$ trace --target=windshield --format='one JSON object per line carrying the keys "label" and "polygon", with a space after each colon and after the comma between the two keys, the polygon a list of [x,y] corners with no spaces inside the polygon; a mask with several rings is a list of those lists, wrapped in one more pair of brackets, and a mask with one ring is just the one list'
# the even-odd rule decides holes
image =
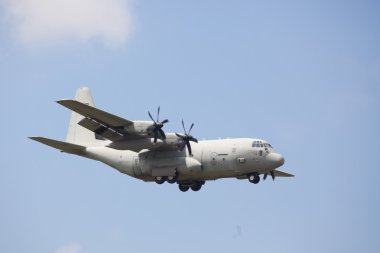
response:
{"label": "windshield", "polygon": [[254,141],[252,145],[252,147],[260,147],[258,148],[262,147],[274,149],[273,148],[271,145],[271,144],[263,142],[264,141]]}

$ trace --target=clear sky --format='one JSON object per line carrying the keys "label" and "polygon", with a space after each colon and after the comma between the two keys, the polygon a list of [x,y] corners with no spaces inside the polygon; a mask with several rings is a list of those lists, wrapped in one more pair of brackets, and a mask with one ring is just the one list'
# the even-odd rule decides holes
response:
{"label": "clear sky", "polygon": [[[129,2],[118,0],[0,0],[0,107],[2,138],[0,168],[0,252],[57,253],[144,252],[349,252],[380,253],[380,169],[379,165],[380,89],[380,1],[152,1],[136,0]],[[193,135],[200,139],[248,137],[267,139],[286,158],[282,170],[295,174],[295,178],[280,178],[254,185],[245,180],[230,179],[207,182],[200,192],[181,193],[176,185],[145,183],[124,175],[101,163],[66,154],[29,140],[27,136],[42,136],[64,140],[69,120],[69,111],[53,101],[73,97],[77,88],[82,86],[91,87],[97,107],[129,119],[148,119],[147,110],[154,111],[161,104],[161,115],[171,121],[165,127],[166,132],[181,131],[181,118],[189,124],[194,121]]]}

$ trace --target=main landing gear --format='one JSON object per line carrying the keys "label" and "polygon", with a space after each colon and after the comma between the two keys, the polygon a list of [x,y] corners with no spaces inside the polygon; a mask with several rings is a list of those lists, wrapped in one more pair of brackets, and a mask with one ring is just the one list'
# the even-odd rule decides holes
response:
{"label": "main landing gear", "polygon": [[158,184],[162,184],[165,182],[169,182],[167,183],[173,184],[177,182],[179,187],[180,191],[185,192],[189,190],[190,188],[194,191],[199,191],[205,183],[205,181],[177,181],[178,179],[178,175],[176,172],[176,175],[166,176],[158,176],[154,178],[156,183]]}
{"label": "main landing gear", "polygon": [[172,184],[177,182],[178,176],[176,175],[172,176],[168,176],[166,180],[168,183]]}
{"label": "main landing gear", "polygon": [[163,184],[167,179],[167,178],[163,176],[159,176],[155,178],[155,182],[158,184]]}
{"label": "main landing gear", "polygon": [[201,188],[205,183],[205,181],[197,181],[193,182],[183,182],[179,183],[178,188],[179,186],[180,191],[185,192],[189,190],[190,188],[194,191],[199,191]]}
{"label": "main landing gear", "polygon": [[158,184],[163,184],[165,182],[169,182],[167,183],[173,184],[177,182],[178,177],[178,173],[176,171],[175,175],[167,176],[159,176],[155,177],[155,182]]}
{"label": "main landing gear", "polygon": [[180,191],[185,192],[189,190],[190,186],[179,184],[178,186],[180,190]]}

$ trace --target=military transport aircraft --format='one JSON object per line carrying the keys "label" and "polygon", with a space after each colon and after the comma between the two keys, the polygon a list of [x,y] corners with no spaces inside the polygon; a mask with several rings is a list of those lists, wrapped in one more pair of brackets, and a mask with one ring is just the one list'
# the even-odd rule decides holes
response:
{"label": "military transport aircraft", "polygon": [[273,180],[277,177],[292,177],[293,175],[275,169],[284,164],[284,157],[274,150],[271,144],[264,140],[247,138],[210,140],[199,141],[190,134],[194,124],[186,131],[185,125],[182,119],[183,133],[165,133],[162,128],[169,120],[159,120],[160,107],[158,107],[156,119],[148,112],[151,121],[131,121],[95,108],[89,87],[83,87],[78,89],[74,100],[59,100],[58,103],[72,110],[66,142],[59,141],[42,137],[29,137],[32,139],[67,153],[73,154],[100,161],[114,168],[120,172],[147,182],[178,184],[180,190],[184,192],[189,190],[198,191],[207,180],[213,180],[224,178],[248,179],[250,183],[257,184],[262,174],[264,181],[269,174]]}

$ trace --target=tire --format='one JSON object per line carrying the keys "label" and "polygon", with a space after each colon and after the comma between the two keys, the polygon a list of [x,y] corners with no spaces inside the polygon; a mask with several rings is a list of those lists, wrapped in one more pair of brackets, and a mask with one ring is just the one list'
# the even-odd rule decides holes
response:
{"label": "tire", "polygon": [[190,187],[188,186],[179,184],[178,186],[180,190],[180,191],[184,192],[188,191]]}
{"label": "tire", "polygon": [[201,189],[202,185],[203,184],[198,183],[193,185],[192,184],[191,189],[194,191],[199,191]]}
{"label": "tire", "polygon": [[178,182],[177,181],[177,176],[168,176],[166,181],[171,184]]}
{"label": "tire", "polygon": [[155,178],[155,182],[158,184],[162,184],[166,181],[166,177],[161,176],[163,177],[159,176]]}
{"label": "tire", "polygon": [[260,182],[260,178],[258,174],[252,174],[248,175],[248,178],[249,182],[254,183],[252,184],[256,184]]}

